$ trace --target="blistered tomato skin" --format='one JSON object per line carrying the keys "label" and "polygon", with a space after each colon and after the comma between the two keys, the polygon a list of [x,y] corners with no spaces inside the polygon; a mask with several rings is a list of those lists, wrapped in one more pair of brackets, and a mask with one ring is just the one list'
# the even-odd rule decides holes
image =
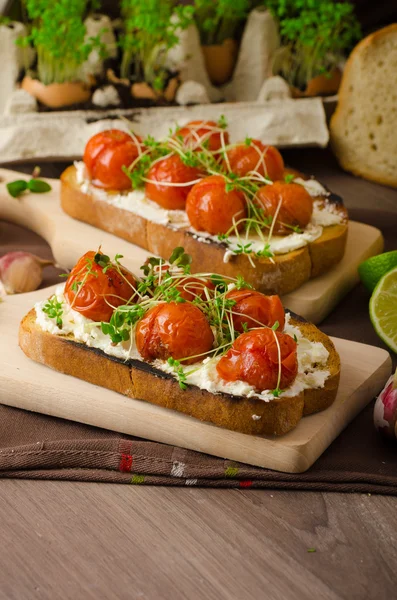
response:
{"label": "blistered tomato skin", "polygon": [[[177,209],[184,210],[187,197],[195,182],[200,176],[200,171],[195,168],[187,166],[182,162],[178,155],[172,155],[153,164],[148,173],[147,178],[150,182],[145,183],[145,193],[146,197],[155,202],[165,209]],[[179,184],[179,185],[161,185],[161,182]],[[189,184],[189,182],[194,182],[189,185],[180,185],[181,184]]]}
{"label": "blistered tomato skin", "polygon": [[[226,183],[224,177],[219,175],[213,175],[205,178],[194,186],[188,195],[186,203],[186,212],[192,227],[198,231],[205,231],[213,235],[227,232],[233,225],[233,220],[238,221],[245,218],[247,214],[246,202],[242,193],[235,190],[226,192]],[[244,224],[240,223],[237,229],[241,229]]]}
{"label": "blistered tomato skin", "polygon": [[143,150],[142,140],[137,136],[132,137],[128,134],[120,130],[112,129],[98,133],[89,140],[85,148],[83,159],[93,185],[102,189],[119,191],[131,189],[131,182],[128,176],[123,172],[122,167],[131,165]]}
{"label": "blistered tomato skin", "polygon": [[279,367],[278,348],[275,337],[277,337],[281,353],[281,372],[280,389],[286,389],[292,384],[296,377],[298,370],[296,343],[289,335],[266,328],[267,329],[256,329],[242,334],[237,338],[228,352],[221,358],[216,367],[219,376],[226,381],[243,381],[254,387],[257,392],[276,389],[278,380]]}
{"label": "blistered tomato skin", "polygon": [[[181,303],[170,302],[160,304],[150,309],[142,319],[138,322],[136,330],[136,345],[139,352],[145,360],[150,361],[157,359],[166,360],[171,357],[177,360],[185,359],[182,364],[189,364],[202,360],[213,347],[214,337],[208,321],[199,308],[189,302]],[[186,357],[198,357],[190,359]]]}
{"label": "blistered tomato skin", "polygon": [[135,296],[136,281],[132,274],[125,268],[121,268],[121,275],[115,268],[108,268],[104,274],[102,267],[94,262],[95,252],[91,251],[82,256],[69,275],[65,287],[65,296],[70,306],[85,317],[97,322],[101,321],[108,322],[113,314],[115,308],[126,303]]}
{"label": "blistered tomato skin", "polygon": [[283,178],[284,170],[284,162],[282,157],[278,150],[273,146],[267,146],[258,140],[251,140],[250,146],[244,143],[231,147],[227,152],[227,159],[223,163],[224,167],[234,173],[241,177],[246,175],[250,172],[254,171],[274,181]]}
{"label": "blistered tomato skin", "polygon": [[239,290],[235,289],[227,293],[226,298],[235,301],[235,305],[231,307],[232,314],[231,314],[235,330],[241,333],[244,331],[244,323],[248,329],[263,327],[272,327],[277,321],[279,324],[278,330],[283,331],[285,323],[285,314],[283,306],[278,295],[267,296],[254,290],[246,289]]}
{"label": "blistered tomato skin", "polygon": [[203,148],[203,143],[212,152],[219,150],[222,146],[222,137],[225,146],[229,144],[229,135],[226,130],[221,130],[215,121],[192,121],[176,131],[176,136],[183,139],[184,147],[190,150],[199,150]]}
{"label": "blistered tomato skin", "polygon": [[281,181],[276,181],[275,183],[261,187],[258,191],[255,198],[260,207],[264,209],[266,215],[274,217],[278,207],[280,205],[273,231],[275,235],[288,235],[293,232],[292,227],[298,227],[303,229],[307,226],[311,219],[313,210],[313,199],[303,186],[295,183],[288,183]]}

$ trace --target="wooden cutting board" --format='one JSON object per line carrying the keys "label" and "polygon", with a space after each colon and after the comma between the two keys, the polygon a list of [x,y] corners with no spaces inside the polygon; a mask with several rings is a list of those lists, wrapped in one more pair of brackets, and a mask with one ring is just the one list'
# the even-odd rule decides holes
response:
{"label": "wooden cutting board", "polygon": [[[139,268],[149,255],[147,251],[99,229],[73,219],[62,211],[59,198],[60,182],[54,179],[47,179],[53,189],[45,194],[27,194],[17,199],[11,197],[7,192],[6,183],[17,179],[26,179],[26,176],[14,171],[0,169],[0,218],[27,227],[40,235],[49,243],[56,261],[61,267],[72,268],[80,256],[88,250],[95,250],[101,245],[104,252],[112,257],[118,253],[124,256],[123,263],[134,272],[139,273]],[[357,266],[367,258],[383,251],[383,238],[381,232],[375,228],[362,223],[350,222],[347,246],[344,258],[339,265],[326,274],[309,281],[293,292],[283,297],[283,305],[314,323],[318,323],[325,318],[344,296],[358,281]]]}
{"label": "wooden cutting board", "polygon": [[141,401],[130,399],[119,394],[52,370],[27,358],[20,349],[17,342],[19,322],[36,302],[51,295],[55,287],[22,295],[7,297],[4,303],[0,305],[0,325],[2,333],[0,339],[0,403],[84,423],[194,450],[237,461],[285,472],[302,472],[307,470],[346,426],[382,388],[391,371],[391,358],[385,350],[354,342],[338,339],[333,340],[341,358],[342,366],[340,386],[337,398],[330,408],[318,414],[303,418],[295,430],[280,438],[251,436],[226,430],[173,411]]}

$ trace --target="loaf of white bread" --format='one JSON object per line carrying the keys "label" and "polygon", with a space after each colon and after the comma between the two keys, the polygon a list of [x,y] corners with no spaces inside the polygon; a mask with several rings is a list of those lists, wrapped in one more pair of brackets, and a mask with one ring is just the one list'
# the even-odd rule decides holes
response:
{"label": "loaf of white bread", "polygon": [[347,62],[340,88],[338,106],[332,118],[330,127],[332,148],[342,168],[362,177],[397,188],[397,23],[373,33],[361,41],[353,50]]}

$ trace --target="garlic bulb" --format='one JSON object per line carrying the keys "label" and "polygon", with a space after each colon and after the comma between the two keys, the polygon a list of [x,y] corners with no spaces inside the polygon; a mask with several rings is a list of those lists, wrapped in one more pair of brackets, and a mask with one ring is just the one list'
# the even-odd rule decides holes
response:
{"label": "garlic bulb", "polygon": [[0,258],[0,279],[7,294],[21,293],[36,290],[40,285],[42,281],[42,270],[45,266],[55,264],[51,261],[42,259],[30,253],[22,251],[9,252]]}
{"label": "garlic bulb", "polygon": [[384,388],[378,397],[375,404],[374,411],[374,421],[376,429],[382,434],[389,438],[397,439],[397,371],[388,380]]}

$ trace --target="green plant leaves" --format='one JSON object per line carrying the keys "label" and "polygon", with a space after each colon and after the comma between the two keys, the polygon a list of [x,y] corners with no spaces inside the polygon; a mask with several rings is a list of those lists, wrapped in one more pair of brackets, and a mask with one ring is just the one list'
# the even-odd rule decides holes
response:
{"label": "green plant leaves", "polygon": [[311,79],[318,75],[327,75],[337,66],[343,56],[348,53],[361,36],[360,25],[354,13],[354,5],[350,2],[335,2],[331,0],[267,0],[266,4],[279,23],[282,47],[276,53],[273,69],[274,74],[281,74],[290,84],[303,90]]}
{"label": "green plant leaves", "polygon": [[42,180],[36,179],[31,179],[31,180],[27,182],[27,187],[31,192],[36,193],[45,193],[51,190],[51,186],[46,182]]}
{"label": "green plant leaves", "polygon": [[17,180],[12,182],[6,184],[6,186],[9,193],[9,194],[15,198],[22,194],[27,188],[27,182],[23,180]]}
{"label": "green plant leaves", "polygon": [[11,196],[15,198],[19,197],[22,193],[28,190],[34,193],[44,193],[49,191],[53,188],[46,182],[38,179],[33,178],[28,181],[22,180],[17,180],[10,182],[6,185],[8,191]]}

